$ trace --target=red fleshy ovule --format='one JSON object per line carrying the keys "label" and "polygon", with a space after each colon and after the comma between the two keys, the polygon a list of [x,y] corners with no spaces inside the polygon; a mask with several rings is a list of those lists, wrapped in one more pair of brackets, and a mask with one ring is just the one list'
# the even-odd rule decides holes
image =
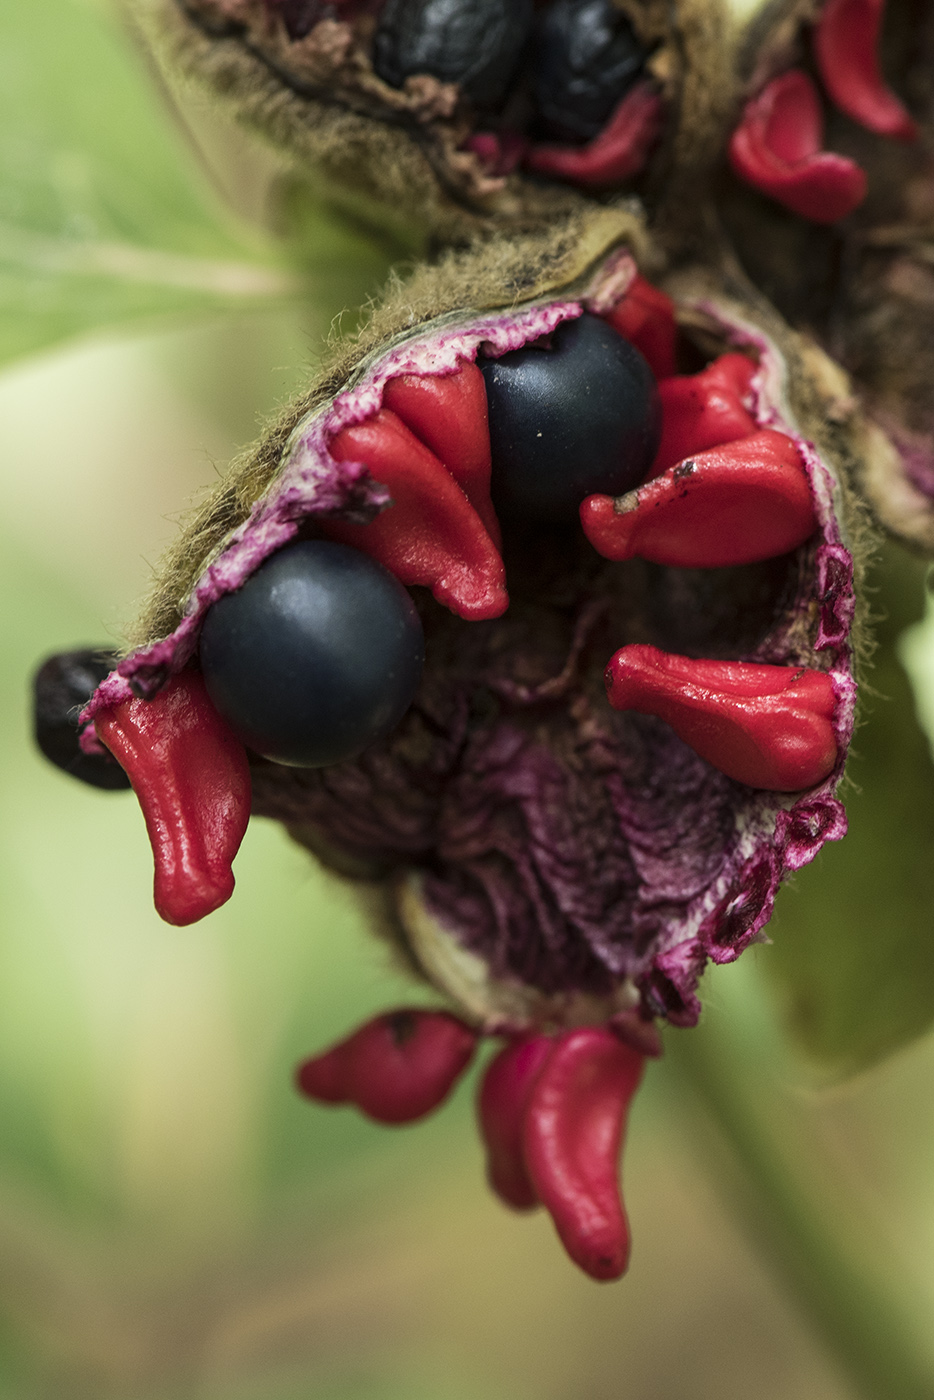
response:
{"label": "red fleshy ovule", "polygon": [[837,747],[832,724],[835,701],[832,677],[815,669],[691,658],[663,652],[652,646],[635,644],[621,648],[612,659],[606,671],[608,697],[612,707],[656,716],[667,722],[698,755],[727,776],[754,788],[779,792],[796,792],[814,787],[829,777],[837,763]]}
{"label": "red fleshy ovule", "polygon": [[546,1035],[524,1035],[511,1040],[490,1062],[483,1077],[477,1100],[478,1117],[487,1152],[487,1174],[491,1187],[506,1204],[517,1210],[531,1210],[540,1203],[525,1166],[523,1143],[524,1115],[533,1084],[553,1048],[554,1041]]}
{"label": "red fleshy ovule", "polygon": [[704,370],[694,375],[674,376],[660,381],[658,388],[662,411],[662,438],[648,479],[662,475],[666,470],[692,455],[755,434],[757,424],[744,403],[757,365],[748,357],[736,352],[718,357]]}
{"label": "red fleshy ovule", "polygon": [[592,1278],[603,1281],[619,1278],[628,1268],[630,1237],[619,1185],[619,1158],[629,1106],[643,1074],[644,1057],[604,1027],[587,1027],[559,1035],[532,1086],[523,1121],[523,1154],[529,1178],[539,1199],[549,1211],[567,1253]]}
{"label": "red fleshy ovule", "polygon": [[692,456],[619,499],[600,494],[587,497],[579,509],[584,532],[595,549],[607,559],[622,560],[637,557],[674,568],[714,568],[746,564],[780,556],[802,545],[813,533],[817,525],[809,482],[796,444],[786,434],[765,430]]}
{"label": "red fleshy ovule", "polygon": [[663,100],[650,81],[636,84],[619,103],[604,128],[592,142],[582,147],[542,144],[533,144],[524,158],[524,165],[532,170],[589,188],[605,188],[621,182],[640,172],[661,130],[663,114]]}
{"label": "red fleshy ovule", "polygon": [[817,223],[832,223],[847,216],[862,202],[868,184],[864,170],[842,154],[822,150],[823,121],[818,94],[812,80],[801,70],[790,70],[773,79],[745,108],[742,119],[729,140],[730,163],[739,177],[803,217]]}
{"label": "red fleshy ovule", "polygon": [[528,139],[515,131],[493,132],[474,132],[464,143],[464,149],[472,151],[486,168],[489,174],[495,177],[503,177],[512,173],[521,163],[529,147]]}
{"label": "red fleshy ovule", "polygon": [[814,47],[821,78],[833,102],[846,114],[873,132],[904,141],[916,140],[918,128],[900,100],[884,81],[879,67],[878,46],[885,0],[826,0],[814,33]]}
{"label": "red fleshy ovule", "polygon": [[677,327],[674,314],[674,303],[668,296],[637,274],[623,298],[604,318],[617,332],[635,346],[645,358],[658,380],[674,375],[676,364]]}
{"label": "red fleshy ovule", "polygon": [[446,1098],[474,1055],[478,1035],[465,1022],[446,1012],[405,1009],[375,1017],[333,1048],[304,1062],[296,1072],[296,1085],[305,1096],[327,1104],[352,1103],[374,1120],[387,1124],[402,1124],[420,1119],[439,1106]]}
{"label": "red fleshy ovule", "polygon": [[389,379],[383,393],[383,407],[394,412],[445,466],[478,514],[497,548],[501,542],[501,531],[490,497],[491,455],[486,391],[482,373],[474,363],[464,360],[456,372],[448,375],[408,374]]}
{"label": "red fleshy ovule", "polygon": [[93,724],[99,738],[126,771],[140,803],[154,855],[154,902],[159,915],[170,924],[185,926],[202,918],[230,899],[235,884],[231,866],[248,824],[251,800],[251,780],[246,750],[212,705],[199,672],[186,671],[172,678],[150,701],[132,697],[98,714]]}
{"label": "red fleshy ovule", "polygon": [[504,565],[495,544],[474,507],[440,459],[390,410],[384,408],[362,423],[340,430],[330,442],[330,451],[335,460],[362,462],[376,481],[388,486],[393,504],[366,526],[333,520],[322,522],[323,533],[371,555],[393,572],[404,585],[428,585],[437,601],[462,617],[475,621],[499,617],[508,605]]}

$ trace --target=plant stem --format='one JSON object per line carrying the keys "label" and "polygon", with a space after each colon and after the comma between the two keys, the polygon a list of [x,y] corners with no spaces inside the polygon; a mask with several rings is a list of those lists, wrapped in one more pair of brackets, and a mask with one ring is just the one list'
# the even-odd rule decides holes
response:
{"label": "plant stem", "polygon": [[[756,1245],[762,1249],[811,1324],[849,1378],[855,1393],[867,1400],[934,1400],[934,1351],[930,1303],[892,1257],[892,1245],[881,1238],[848,1196],[831,1160],[809,1131],[802,1108],[782,1085],[775,1068],[787,1059],[769,1022],[769,1013],[749,974],[724,997],[723,972],[717,986],[718,1005],[697,1031],[668,1038],[668,1053],[687,1108],[702,1106],[717,1131],[705,1135],[714,1157],[718,1180]],[[757,1013],[750,1015],[750,994]]]}

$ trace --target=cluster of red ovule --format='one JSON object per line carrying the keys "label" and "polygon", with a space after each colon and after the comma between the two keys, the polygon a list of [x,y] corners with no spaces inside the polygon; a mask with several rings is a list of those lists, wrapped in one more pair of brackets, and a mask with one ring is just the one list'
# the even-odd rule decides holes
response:
{"label": "cluster of red ovule", "polygon": [[[478,1095],[478,1117],[487,1148],[489,1182],[507,1204],[522,1211],[545,1205],[569,1254],[589,1276],[602,1280],[619,1278],[628,1265],[630,1237],[620,1189],[618,1163],[628,1109],[643,1074],[644,1056],[607,1027],[587,1027],[552,1036],[530,1034],[512,1038],[487,1066]],[[364,1024],[348,1038],[299,1066],[296,1083],[305,1096],[326,1104],[352,1103],[378,1122],[396,1124],[414,1121],[441,1105],[473,1057],[478,1033],[449,1013],[406,1009],[380,1016]]]}
{"label": "cluster of red ovule", "polygon": [[[822,223],[832,223],[851,213],[865,198],[867,183],[864,171],[850,158],[823,149],[823,118],[819,95],[811,78],[801,69],[791,69],[774,78],[748,103],[729,144],[731,166],[740,177],[806,219]],[[878,52],[884,0],[826,0],[814,33],[814,51],[824,88],[838,108],[871,131],[899,140],[913,141],[918,129],[899,99],[886,84],[880,69]]]}
{"label": "cluster of red ovule", "polygon": [[498,523],[490,499],[490,447],[485,386],[480,369],[465,359],[455,374],[434,376],[402,375],[387,382],[380,411],[364,422],[344,429],[331,438],[330,451],[335,460],[363,462],[374,479],[388,487],[394,506],[367,525],[327,522],[322,529],[329,537],[366,552],[390,569],[404,584],[428,586],[438,601],[467,620],[487,620],[501,615],[508,605]]}

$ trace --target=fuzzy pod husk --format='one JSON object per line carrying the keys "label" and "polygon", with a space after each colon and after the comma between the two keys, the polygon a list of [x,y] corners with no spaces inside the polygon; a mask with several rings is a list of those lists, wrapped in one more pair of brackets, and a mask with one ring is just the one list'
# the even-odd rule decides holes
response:
{"label": "fuzzy pod husk", "polygon": [[[873,536],[853,485],[873,438],[843,375],[815,345],[788,329],[735,272],[685,265],[661,279],[676,301],[681,327],[700,355],[709,357],[738,343],[761,355],[761,417],[794,434],[806,454],[824,535],[772,571],[720,571],[711,593],[705,580],[609,563],[568,536],[549,544],[520,532],[504,554],[513,602],[504,617],[480,624],[461,621],[426,597],[418,599],[430,651],[423,688],[398,732],[354,761],[328,770],[296,770],[254,761],[254,811],[277,819],[331,867],[361,881],[379,922],[413,969],[485,1030],[563,1026],[654,1014],[690,1025],[700,1011],[695,987],[706,960],[730,961],[763,932],[780,879],[845,830],[842,808],[835,797],[853,724],[854,668],[869,650],[862,577]],[[124,662],[97,694],[98,707],[159,684],[194,653],[202,613],[315,511],[366,520],[382,500],[365,474],[322,483],[306,473],[315,507],[280,510],[294,466],[320,450],[320,423],[358,421],[378,406],[380,376],[417,366],[439,373],[450,356],[500,336],[501,349],[539,334],[589,298],[604,305],[631,272],[633,256],[658,283],[661,270],[635,214],[596,208],[546,232],[457,252],[395,284],[355,340],[337,345],[309,391],[289,406],[191,519],[165,563]],[[651,640],[653,626],[670,639],[707,613],[723,620],[722,632],[704,633],[699,653],[830,669],[838,699],[839,762],[829,780],[805,795],[758,794],[716,774],[656,721],[610,713],[603,694],[602,667],[622,640]],[[522,904],[502,927],[477,909],[469,831],[503,824],[505,846],[482,869],[505,901]],[[529,848],[546,848],[538,911],[530,921],[522,865]],[[660,877],[634,874],[626,824],[659,849]],[[619,821],[605,793],[619,780],[624,790]],[[639,904],[640,887],[669,891],[647,908]],[[432,845],[447,822],[448,853]],[[562,813],[557,835],[539,830]]]}
{"label": "fuzzy pod husk", "polygon": [[[379,223],[420,239],[457,244],[504,229],[522,233],[566,216],[589,198],[570,184],[522,171],[496,175],[463,144],[477,118],[452,85],[418,77],[401,90],[390,89],[374,74],[364,50],[349,41],[349,25],[327,20],[319,42],[313,36],[289,45],[282,28],[265,20],[262,0],[127,0],[129,14],[155,53],[170,83],[193,82],[208,89],[232,117],[258,132],[335,199]],[[688,225],[719,155],[736,106],[735,50],[738,37],[725,9],[709,0],[683,0],[676,6],[615,0],[651,52],[646,71],[665,104],[662,130],[644,170],[615,189],[600,187],[597,197],[636,187],[652,206],[666,210],[666,221]]]}

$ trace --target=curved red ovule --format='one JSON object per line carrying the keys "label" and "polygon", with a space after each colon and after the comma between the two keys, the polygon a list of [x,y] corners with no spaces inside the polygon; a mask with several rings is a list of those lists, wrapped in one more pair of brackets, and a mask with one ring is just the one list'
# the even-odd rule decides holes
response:
{"label": "curved red ovule", "polygon": [[408,1123],[424,1117],[444,1101],[471,1060],[476,1047],[477,1033],[458,1018],[446,1012],[405,1009],[375,1017],[333,1048],[300,1064],[296,1074],[296,1085],[305,1096],[328,1104],[352,1103],[377,1122],[388,1124]]}
{"label": "curved red ovule", "polygon": [[791,70],[772,80],[745,108],[740,124],[729,139],[729,158],[734,171],[741,178],[806,219],[827,224],[846,217],[863,201],[867,187],[866,175],[856,163],[842,155],[822,150],[823,122],[818,94],[811,79],[801,70]]}
{"label": "curved red ovule", "polygon": [[834,103],[849,116],[873,132],[904,141],[916,140],[918,128],[900,100],[885,82],[879,66],[878,45],[885,0],[826,0],[814,33],[814,49],[822,81]]}
{"label": "curved red ovule", "polygon": [[674,314],[674,303],[668,296],[637,274],[622,300],[603,317],[618,333],[633,344],[645,358],[655,376],[658,380],[674,375],[676,364],[677,327]]}
{"label": "curved red ovule", "polygon": [[525,1167],[523,1144],[524,1115],[533,1085],[554,1046],[553,1039],[544,1035],[527,1035],[512,1040],[489,1062],[478,1093],[477,1108],[481,1132],[487,1151],[487,1175],[491,1187],[506,1204],[517,1210],[529,1210],[541,1204]]}
{"label": "curved red ovule", "polygon": [[757,367],[746,355],[730,353],[721,356],[698,374],[671,377],[661,381],[658,388],[662,411],[662,435],[660,445],[648,479],[653,479],[693,454],[726,444],[755,433],[758,425],[744,403]]}
{"label": "curved red ovule", "polygon": [[645,81],[634,86],[619,103],[604,128],[593,141],[582,147],[536,144],[531,147],[523,161],[526,168],[589,188],[600,188],[614,185],[638,173],[644,165],[650,150],[660,134],[663,115],[663,101],[651,82]]}
{"label": "curved red ovule", "polygon": [[474,363],[464,360],[456,372],[448,375],[408,374],[391,378],[384,387],[382,405],[398,416],[402,421],[444,465],[476,511],[498,549],[501,543],[501,531],[490,497],[491,458],[487,397],[482,373]]}
{"label": "curved red ovule", "polygon": [[529,144],[527,138],[517,132],[507,130],[502,132],[480,131],[472,133],[464,143],[463,149],[471,150],[478,158],[489,174],[494,177],[502,177],[511,174],[521,163],[528,149]]}
{"label": "curved red ovule", "polygon": [[327,536],[364,551],[385,565],[406,585],[428,585],[437,601],[468,620],[484,620],[500,616],[508,606],[503,560],[480,517],[443,463],[392,411],[384,408],[362,423],[340,430],[329,443],[334,460],[362,462],[375,480],[388,486],[393,504],[366,525],[323,520],[320,527]]}
{"label": "curved red ovule", "polygon": [[620,1193],[618,1164],[628,1109],[642,1076],[645,1058],[603,1026],[569,1031],[556,1038],[553,1048],[534,1082],[524,1117],[523,1146],[527,1172],[536,1194],[549,1211],[568,1254],[592,1279],[605,1280],[617,1279],[627,1270],[630,1248],[629,1229]]}
{"label": "curved red ovule", "polygon": [[799,451],[791,438],[772,430],[765,430],[688,458],[626,496],[615,499],[606,495],[591,495],[579,508],[583,529],[592,546],[607,559],[622,560],[637,557],[674,568],[709,568],[735,566],[777,557],[799,547],[817,528],[810,486]]}
{"label": "curved red ovule", "polygon": [[831,676],[808,668],[689,658],[664,652],[650,645],[629,645],[616,653],[606,670],[609,703],[618,710],[630,710],[660,717],[702,758],[729,777],[754,788],[778,792],[796,792],[813,787],[829,777],[837,763],[837,747],[832,724],[835,700]]}
{"label": "curved red ovule", "polygon": [[231,867],[250,819],[251,781],[246,750],[212,705],[199,672],[187,670],[171,679],[151,700],[132,698],[98,714],[94,722],[98,737],[126,771],[141,805],[155,860],[154,901],[159,915],[170,924],[185,926],[202,918],[230,899],[235,883]]}

